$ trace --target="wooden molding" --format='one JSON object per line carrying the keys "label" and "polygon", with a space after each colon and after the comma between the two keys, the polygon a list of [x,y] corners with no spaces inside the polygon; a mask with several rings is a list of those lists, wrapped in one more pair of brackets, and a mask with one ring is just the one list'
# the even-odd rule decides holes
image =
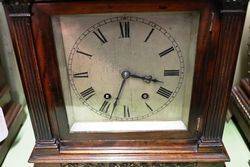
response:
{"label": "wooden molding", "polygon": [[11,125],[14,121],[19,113],[22,109],[22,106],[18,104],[11,102],[9,104],[5,105],[5,107],[3,108],[5,116],[6,123],[8,128],[9,129]]}
{"label": "wooden molding", "polygon": [[80,163],[56,164],[35,164],[35,167],[119,167],[117,166],[122,167],[225,167],[225,164],[223,163],[214,163],[210,164],[206,163],[174,163],[176,164],[170,163],[156,163],[158,162],[150,163],[138,163],[134,162],[136,163]]}
{"label": "wooden molding", "polygon": [[0,166],[3,161],[9,150],[20,128],[26,117],[26,113],[22,110],[22,106],[18,104],[11,102],[9,104],[4,107],[4,112],[7,125],[9,132],[8,136],[5,140],[0,143]]}
{"label": "wooden molding", "polygon": [[31,28],[30,7],[30,3],[18,3],[5,6],[6,11],[8,18],[8,23],[10,28],[11,36],[18,64],[26,98],[28,105],[33,126],[35,133],[36,139],[51,139],[52,135],[50,129],[49,121],[48,120],[47,109],[42,86],[41,83],[41,79],[37,65],[36,56],[36,52],[33,43],[33,37]]}
{"label": "wooden molding", "polygon": [[[247,75],[246,75],[249,79],[250,77],[250,35],[249,34],[249,36],[248,39],[248,44],[247,42],[248,47],[247,56],[248,56],[247,65]],[[250,28],[249,26],[248,31],[248,35],[249,33],[250,34]]]}
{"label": "wooden molding", "polygon": [[215,64],[213,74],[213,80],[211,84],[211,92],[214,94],[213,99],[210,99],[209,107],[207,111],[205,123],[205,127],[203,133],[201,141],[211,141],[218,140],[222,138],[223,131],[228,102],[233,81],[233,75],[235,71],[236,63],[238,55],[239,48],[243,27],[245,15],[244,13],[221,13],[220,22],[220,35],[218,41],[218,49],[215,56],[214,63]]}
{"label": "wooden molding", "polygon": [[[3,85],[7,84],[6,83],[6,77],[5,79],[4,75],[5,77],[4,72],[0,64],[0,77],[1,75],[0,84],[0,88],[4,86]],[[0,62],[1,64],[1,60]]]}
{"label": "wooden molding", "polygon": [[246,9],[248,4],[248,0],[220,0],[220,1],[222,4],[222,10],[228,11],[232,11],[231,12],[233,11],[235,12],[239,11],[244,12]]}
{"label": "wooden molding", "polygon": [[[128,1],[105,1],[99,0],[68,3],[36,3],[40,2],[53,2],[49,0],[38,0],[33,2],[21,0],[14,3],[5,3],[9,26],[25,93],[37,142],[31,156],[30,161],[37,163],[58,163],[119,162],[196,162],[222,162],[230,160],[221,141],[223,131],[227,106],[233,79],[245,15],[245,1],[236,0],[214,1],[188,1],[181,0],[175,1],[151,0],[141,1],[137,0],[132,3]],[[189,121],[188,131],[165,131],[136,133],[69,133],[59,71],[51,23],[51,17],[55,15],[117,12],[182,11],[190,11],[201,11],[201,21],[199,27],[193,87]]]}
{"label": "wooden molding", "polygon": [[78,163],[62,164],[62,167],[118,167],[116,166],[123,167],[196,167],[196,163],[178,163],[174,164],[164,163],[154,162],[156,163],[108,163],[110,164],[104,163],[84,163]]}
{"label": "wooden molding", "polygon": [[5,4],[17,4],[15,5],[22,3],[27,3],[34,2],[34,0],[0,0],[0,2],[3,2]]}
{"label": "wooden molding", "polygon": [[246,142],[247,146],[250,148],[250,103],[250,80],[249,78],[245,78],[241,80],[239,85],[234,86],[232,90],[229,106],[229,109],[231,112],[235,121],[236,121],[236,125],[238,125],[241,133]]}
{"label": "wooden molding", "polygon": [[0,86],[0,106],[2,107],[6,105],[6,104],[10,102],[11,98],[10,91],[10,87],[6,85],[2,85],[4,86]]}
{"label": "wooden molding", "polygon": [[30,162],[37,163],[66,163],[70,162],[75,163],[89,163],[104,162],[108,163],[113,162],[156,162],[154,161],[161,162],[167,162],[171,163],[182,162],[224,162],[229,160],[228,156],[223,148],[221,151],[209,151],[199,152],[195,151],[187,153],[182,153],[178,152],[174,153],[168,152],[170,153],[160,153],[162,152],[156,153],[129,153],[131,154],[125,153],[105,153],[101,154],[85,153],[60,153],[56,151],[56,149],[48,151],[49,150],[34,149],[30,158]]}
{"label": "wooden molding", "polygon": [[31,10],[30,12],[31,8],[31,4],[27,2],[16,2],[14,3],[10,3],[8,6],[9,17],[30,17],[31,15]]}
{"label": "wooden molding", "polygon": [[[172,142],[162,140],[156,141],[159,145],[157,146],[149,140],[150,141],[141,140],[143,141],[122,141],[118,142],[110,141],[95,141],[99,144],[93,145],[93,141],[79,142],[81,143],[67,141],[63,142],[51,141],[41,141],[36,144],[29,161],[33,163],[64,163],[71,162],[78,163],[82,162],[86,163],[103,162],[150,162],[157,160],[157,162],[221,162],[228,161],[229,158],[223,145],[221,143],[220,147],[214,145],[213,147],[209,146],[205,148],[199,149],[194,142],[187,143],[184,141],[180,141],[176,140]],[[110,143],[113,143],[113,146],[110,146]]]}

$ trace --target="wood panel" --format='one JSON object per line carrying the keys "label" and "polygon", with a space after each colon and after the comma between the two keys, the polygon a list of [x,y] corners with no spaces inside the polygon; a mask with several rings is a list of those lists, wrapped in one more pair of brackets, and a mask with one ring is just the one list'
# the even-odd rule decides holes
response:
{"label": "wood panel", "polygon": [[[104,1],[61,3],[60,4],[54,3],[40,3],[34,4],[32,12],[35,14],[32,17],[34,40],[35,46],[38,50],[37,54],[38,66],[40,71],[40,75],[44,77],[42,82],[44,93],[46,97],[48,106],[48,111],[52,124],[57,121],[59,127],[60,138],[67,140],[97,140],[100,138],[107,140],[112,140],[121,139],[121,140],[150,138],[152,139],[169,138],[173,139],[182,138],[196,138],[197,130],[197,118],[200,117],[204,109],[202,105],[207,101],[206,93],[199,93],[206,91],[204,76],[206,75],[204,68],[206,64],[206,53],[208,48],[206,46],[208,39],[212,8],[210,4],[206,2],[194,2],[190,1],[188,4],[183,1],[164,1],[160,0],[156,1],[149,0],[145,1],[133,1],[133,3],[126,1]],[[155,11],[160,12],[173,11],[193,11],[193,10],[201,12],[201,21],[199,29],[197,56],[195,71],[195,77],[192,95],[192,102],[189,120],[188,131],[164,131],[137,133],[69,133],[69,128],[66,123],[67,119],[65,107],[62,96],[61,80],[58,71],[59,71],[57,62],[51,23],[51,17],[55,15],[66,14],[106,13],[109,12],[140,12]],[[56,125],[51,125],[52,128],[56,129]],[[56,130],[53,130],[54,134],[57,133]],[[53,113],[56,113],[56,119]]]}
{"label": "wood panel", "polygon": [[0,105],[1,107],[5,105],[10,102],[11,98],[10,91],[10,87],[7,85],[0,85]]}
{"label": "wood panel", "polygon": [[16,4],[12,4],[5,7],[7,13],[8,19],[8,23],[10,28],[11,36],[19,68],[26,97],[35,134],[37,140],[48,140],[52,138],[52,133],[51,135],[50,127],[46,110],[46,101],[45,101],[41,84],[41,78],[38,71],[36,59],[36,52],[34,48],[33,42],[33,38],[31,30],[30,21],[30,4],[26,3],[18,4],[17,2]]}
{"label": "wood panel", "polygon": [[0,165],[3,163],[4,159],[8,152],[11,146],[14,141],[16,136],[24,121],[26,117],[26,113],[22,110],[22,106],[16,103],[11,102],[8,104],[4,106],[6,107],[3,108],[5,116],[7,127],[9,132],[8,136],[4,141],[0,142]]}
{"label": "wood panel", "polygon": [[226,113],[229,98],[233,80],[233,76],[235,69],[241,37],[244,21],[245,13],[241,12],[222,11],[220,25],[220,35],[218,44],[218,48],[217,52],[215,56],[213,75],[213,80],[211,84],[211,91],[213,94],[213,98],[210,100],[205,122],[205,127],[201,141],[204,145],[208,141],[212,141],[215,145],[216,140],[218,145],[221,145],[221,141],[223,132]]}
{"label": "wood panel", "polygon": [[173,164],[167,163],[71,163],[67,164],[36,164],[35,167],[73,167],[118,167],[116,166],[123,167],[161,167],[159,166],[164,167],[225,167],[224,163],[214,163],[210,164],[206,163],[177,163]]}
{"label": "wood panel", "polygon": [[[16,54],[23,84],[37,141],[30,160],[36,163],[50,163],[125,162],[132,161],[145,162],[223,162],[228,160],[228,156],[221,141],[224,125],[226,111],[236,63],[244,20],[247,0],[222,0],[218,1],[172,0],[147,0],[143,1],[139,0],[132,1],[124,0],[119,1],[99,0],[76,2],[65,2],[46,0],[16,0],[12,1],[4,1],[9,23],[12,39]],[[100,13],[119,12],[182,11],[197,10],[201,11],[201,16],[197,46],[197,50],[190,114],[189,131],[184,133],[180,131],[172,132],[130,133],[102,134],[94,133],[70,134],[66,122],[67,122],[58,67],[50,18],[52,15],[69,14]]]}
{"label": "wood panel", "polygon": [[229,109],[231,112],[235,121],[236,121],[236,125],[238,125],[241,133],[249,149],[250,147],[250,80],[249,78],[245,78],[240,81],[240,84],[233,87],[230,99],[229,105]]}

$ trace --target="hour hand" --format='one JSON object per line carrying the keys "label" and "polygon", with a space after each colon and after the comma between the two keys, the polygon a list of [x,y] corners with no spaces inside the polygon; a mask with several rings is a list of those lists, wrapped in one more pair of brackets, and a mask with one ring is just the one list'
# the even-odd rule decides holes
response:
{"label": "hour hand", "polygon": [[150,75],[148,76],[143,77],[146,78],[144,80],[145,82],[149,82],[150,84],[151,80],[153,82],[157,82],[155,83],[159,82],[157,83],[162,83],[164,82],[159,80],[155,78],[154,78]]}
{"label": "hour hand", "polygon": [[134,74],[130,74],[130,77],[134,78],[138,78],[143,80],[144,82],[148,83],[153,82],[157,83],[158,81],[158,83],[162,83],[164,82],[152,77],[151,75],[141,76]]}

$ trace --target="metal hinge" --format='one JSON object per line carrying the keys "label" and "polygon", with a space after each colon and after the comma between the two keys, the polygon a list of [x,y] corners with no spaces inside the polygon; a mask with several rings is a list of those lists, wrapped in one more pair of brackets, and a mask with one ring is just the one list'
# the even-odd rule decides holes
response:
{"label": "metal hinge", "polygon": [[199,117],[198,116],[197,121],[196,131],[199,131],[201,126],[201,118]]}
{"label": "metal hinge", "polygon": [[209,27],[209,32],[212,32],[213,28],[213,25],[215,13],[213,11],[211,14],[210,26]]}
{"label": "metal hinge", "polygon": [[59,138],[55,138],[57,139],[53,139],[55,140],[55,144],[57,145],[57,149],[60,150],[61,143]]}

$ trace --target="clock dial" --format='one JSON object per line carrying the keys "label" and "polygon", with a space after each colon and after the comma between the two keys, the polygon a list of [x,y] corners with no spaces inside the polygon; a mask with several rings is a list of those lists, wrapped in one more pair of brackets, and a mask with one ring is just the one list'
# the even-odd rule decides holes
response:
{"label": "clock dial", "polygon": [[[146,130],[149,125],[154,130],[185,129],[188,123],[195,55],[199,18],[199,12],[164,12],[162,13],[125,13],[70,15],[64,16],[55,16],[52,20],[53,26],[61,79],[68,120],[72,131],[110,131],[115,130],[119,126],[120,131],[125,131],[135,129],[135,131]],[[168,123],[159,127],[160,121]],[[110,126],[112,122],[115,122],[114,126]]]}
{"label": "clock dial", "polygon": [[182,85],[184,74],[184,62],[181,51],[174,37],[165,29],[151,20],[144,19],[139,17],[127,16],[120,16],[118,17],[111,17],[96,23],[80,34],[72,48],[69,56],[68,67],[70,81],[75,93],[81,102],[95,112],[102,116],[112,120],[138,120],[143,119],[163,110],[174,99]]}

